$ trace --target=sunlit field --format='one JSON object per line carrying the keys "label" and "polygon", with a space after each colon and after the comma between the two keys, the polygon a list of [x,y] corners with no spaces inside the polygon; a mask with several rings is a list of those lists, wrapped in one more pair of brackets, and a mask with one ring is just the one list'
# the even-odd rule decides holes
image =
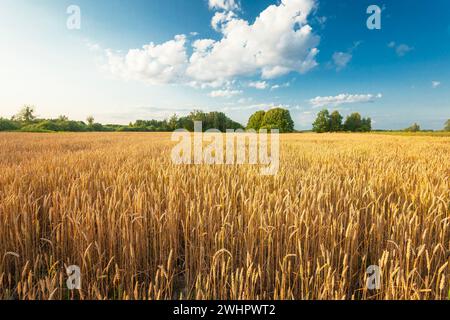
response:
{"label": "sunlit field", "polygon": [[[373,134],[294,134],[281,136],[281,162],[278,176],[261,176],[258,166],[172,165],[170,153],[174,145],[169,134],[132,133],[90,134],[42,134],[4,133],[0,136],[0,299],[448,299],[450,286],[450,209],[449,199],[450,137],[404,136]],[[68,291],[66,267],[77,264],[81,269],[82,290]],[[368,290],[366,270],[373,264],[381,269],[380,290]]]}

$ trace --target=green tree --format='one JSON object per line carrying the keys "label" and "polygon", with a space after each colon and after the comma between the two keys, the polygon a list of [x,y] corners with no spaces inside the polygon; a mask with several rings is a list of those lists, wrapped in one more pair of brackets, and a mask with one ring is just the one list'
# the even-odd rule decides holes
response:
{"label": "green tree", "polygon": [[415,123],[413,125],[405,129],[404,131],[409,132],[417,132],[421,131],[421,128],[419,124]]}
{"label": "green tree", "polygon": [[446,131],[450,131],[450,119],[448,119],[445,124],[445,126],[444,130]]}
{"label": "green tree", "polygon": [[361,124],[361,129],[360,131],[364,132],[368,132],[372,131],[372,121],[370,117],[368,118],[363,118]]}
{"label": "green tree", "polygon": [[290,133],[294,131],[294,123],[288,110],[280,108],[272,109],[265,113],[262,124],[262,128],[271,129],[278,129],[282,133]]}
{"label": "green tree", "polygon": [[222,112],[214,112],[206,113],[198,110],[194,110],[196,111],[191,112],[188,116],[179,118],[177,122],[177,128],[182,128],[192,132],[194,129],[194,122],[202,122],[202,130],[205,131],[211,129],[216,129],[220,131],[224,132],[228,129],[234,129],[234,130],[243,128],[242,125],[234,121],[229,118]]}
{"label": "green tree", "polygon": [[64,122],[69,120],[67,116],[63,115],[61,115],[58,117],[58,121]]}
{"label": "green tree", "polygon": [[344,127],[346,131],[356,132],[361,131],[362,125],[362,119],[360,114],[358,113],[354,113],[347,117],[345,122]]}
{"label": "green tree", "polygon": [[[169,118],[168,122],[168,126],[172,132],[173,131],[176,130],[178,125],[178,116],[175,114]],[[149,131],[154,131],[154,127],[153,130],[151,130]]]}
{"label": "green tree", "polygon": [[342,131],[343,127],[342,121],[343,123],[343,118],[341,114],[337,111],[334,111],[330,116],[330,121],[329,128],[331,132],[337,132]]}
{"label": "green tree", "polygon": [[94,117],[92,116],[88,116],[86,120],[88,124],[88,126],[92,127],[94,125],[95,121]]}
{"label": "green tree", "polygon": [[263,122],[265,114],[265,111],[258,111],[252,115],[249,119],[247,127],[247,129],[254,129],[254,130],[258,131],[261,129]]}
{"label": "green tree", "polygon": [[313,131],[317,133],[322,133],[331,131],[330,130],[330,115],[328,110],[327,109],[323,109],[323,110],[319,112],[315,121],[313,124]]}
{"label": "green tree", "polygon": [[222,131],[220,132],[224,132],[228,129],[227,126],[227,118],[225,114],[221,112],[211,112],[207,114],[206,115],[206,130],[211,129],[216,129]]}
{"label": "green tree", "polygon": [[35,112],[35,107],[30,105],[25,105],[19,112],[18,114],[13,117],[13,120],[23,122],[27,124],[31,123],[36,119]]}

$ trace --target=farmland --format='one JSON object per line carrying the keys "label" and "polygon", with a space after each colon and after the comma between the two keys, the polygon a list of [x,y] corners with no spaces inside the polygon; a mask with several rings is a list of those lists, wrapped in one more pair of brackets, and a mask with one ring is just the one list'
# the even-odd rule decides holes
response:
{"label": "farmland", "polygon": [[[168,133],[64,133],[60,134],[0,133],[0,299],[324,299],[448,299],[450,282],[450,137],[370,134],[291,134],[281,136],[280,168],[277,176],[261,176],[257,165],[173,165],[169,155],[174,145]],[[66,267],[77,264],[81,270],[81,290],[68,291]],[[374,265],[381,270],[380,289],[367,289],[367,268]]]}

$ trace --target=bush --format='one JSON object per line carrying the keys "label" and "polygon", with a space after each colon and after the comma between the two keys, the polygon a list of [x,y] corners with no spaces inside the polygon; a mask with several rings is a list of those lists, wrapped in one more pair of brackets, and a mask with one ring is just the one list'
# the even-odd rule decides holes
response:
{"label": "bush", "polygon": [[123,126],[119,128],[116,130],[119,132],[146,132],[148,131],[146,127],[127,126],[126,126]]}
{"label": "bush", "polygon": [[38,124],[32,124],[21,128],[21,131],[23,132],[27,132],[44,133],[49,133],[56,132],[50,130],[39,128]]}
{"label": "bush", "polygon": [[20,129],[20,125],[17,122],[2,118],[0,118],[0,131],[12,131]]}
{"label": "bush", "polygon": [[116,128],[108,126],[103,126],[103,125],[99,123],[95,123],[86,127],[88,131],[97,132],[111,132],[116,131]]}
{"label": "bush", "polygon": [[88,128],[84,122],[70,121],[63,121],[59,123],[59,124],[61,128],[61,131],[75,132],[79,132],[88,131]]}
{"label": "bush", "polygon": [[51,121],[44,121],[37,124],[33,125],[36,129],[46,131],[52,131],[54,132],[63,131],[62,127],[55,122]]}

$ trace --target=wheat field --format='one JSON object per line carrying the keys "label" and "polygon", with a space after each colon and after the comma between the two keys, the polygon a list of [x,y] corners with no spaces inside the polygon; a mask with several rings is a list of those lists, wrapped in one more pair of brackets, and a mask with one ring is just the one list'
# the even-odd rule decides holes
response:
{"label": "wheat field", "polygon": [[[38,134],[4,133],[0,135],[0,299],[334,299],[448,299],[450,286],[450,206],[449,199],[450,137],[416,137],[361,134],[295,134],[282,136],[280,172],[276,177],[260,176],[258,166],[217,166],[173,165],[169,156],[173,145],[168,134],[127,133],[69,134]],[[66,267],[77,264],[81,269],[82,289],[68,291]],[[381,269],[381,287],[377,290],[367,290],[367,268],[375,264]]]}

